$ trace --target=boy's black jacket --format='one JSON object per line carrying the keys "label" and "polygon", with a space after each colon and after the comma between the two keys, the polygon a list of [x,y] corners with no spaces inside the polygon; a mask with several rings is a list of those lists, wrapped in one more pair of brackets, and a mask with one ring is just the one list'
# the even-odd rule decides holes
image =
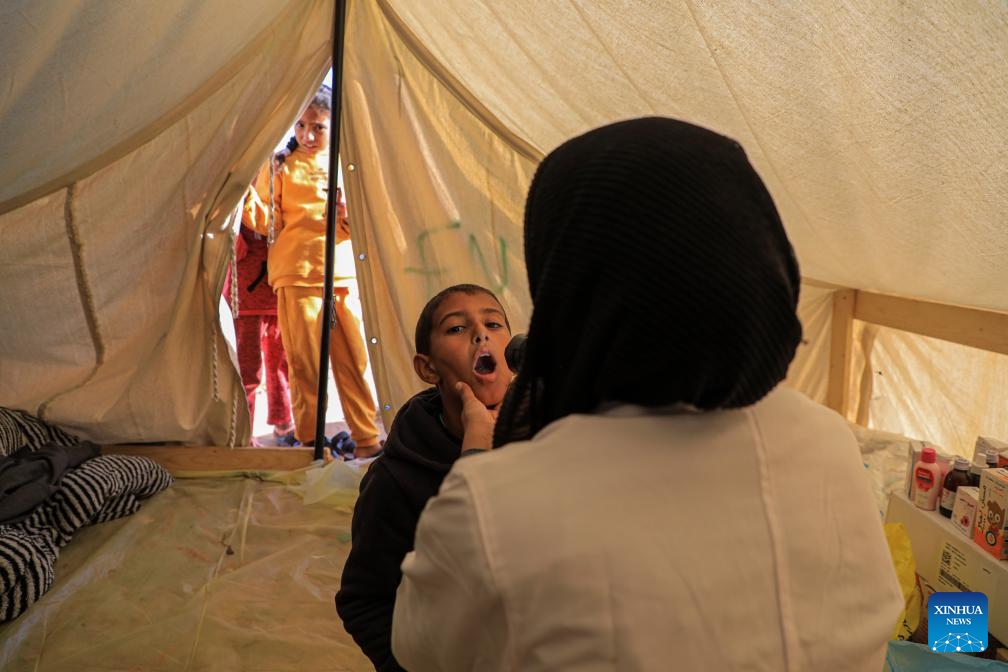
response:
{"label": "boy's black jacket", "polygon": [[360,485],[360,492],[352,518],[352,547],[342,573],[341,587],[335,598],[337,611],[346,629],[380,672],[402,670],[391,653],[391,629],[396,589],[401,579],[400,565],[406,554],[413,549],[417,521],[427,501],[437,493],[443,480],[460,453],[461,441],[451,436],[440,421],[442,402],[437,388],[430,388],[412,397],[396,414],[384,447],[384,454],[371,464]]}

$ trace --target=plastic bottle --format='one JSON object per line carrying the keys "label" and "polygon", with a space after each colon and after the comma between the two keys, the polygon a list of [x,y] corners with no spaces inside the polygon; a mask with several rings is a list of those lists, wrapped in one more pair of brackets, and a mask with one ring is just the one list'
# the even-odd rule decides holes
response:
{"label": "plastic bottle", "polygon": [[984,464],[972,463],[969,469],[970,483],[971,486],[978,487],[980,483],[980,472],[985,468]]}
{"label": "plastic bottle", "polygon": [[919,508],[926,510],[936,510],[942,487],[941,482],[941,468],[936,462],[936,452],[934,448],[926,447],[922,449],[920,459],[914,464],[914,481],[915,485],[914,504]]}
{"label": "plastic bottle", "polygon": [[999,452],[995,449],[986,449],[984,457],[984,462],[980,464],[973,463],[970,468],[969,472],[971,481],[970,486],[979,487],[981,478],[981,474],[983,470],[997,467],[999,460]]}
{"label": "plastic bottle", "polygon": [[984,461],[978,464],[974,462],[971,466],[969,472],[971,480],[970,485],[975,487],[979,487],[980,483],[981,472],[986,469],[998,467],[999,455],[996,449],[986,449],[984,456]]}
{"label": "plastic bottle", "polygon": [[999,454],[997,449],[992,448],[988,448],[985,452],[986,464],[986,468],[997,468],[999,460]]}
{"label": "plastic bottle", "polygon": [[962,457],[956,457],[954,463],[953,469],[947,474],[943,482],[942,492],[939,507],[939,512],[946,517],[950,519],[956,496],[956,492],[960,486],[968,486],[971,482],[971,478],[969,473],[970,461]]}

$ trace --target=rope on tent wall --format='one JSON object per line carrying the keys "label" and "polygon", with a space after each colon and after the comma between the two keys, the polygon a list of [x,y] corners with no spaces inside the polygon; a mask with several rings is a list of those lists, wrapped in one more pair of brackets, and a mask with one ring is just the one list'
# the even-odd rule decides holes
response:
{"label": "rope on tent wall", "polygon": [[[235,320],[239,317],[238,277],[236,244],[238,236],[240,236],[241,220],[244,209],[245,200],[244,196],[232,214],[229,228],[231,232],[231,285],[230,289],[232,313]],[[245,398],[240,375],[233,383],[232,394],[233,398],[230,419],[230,423],[227,444],[227,448],[234,448],[236,443],[237,405],[239,397]],[[214,356],[216,369],[216,334],[214,340]],[[242,390],[240,395],[234,390],[235,385]],[[233,224],[236,219],[239,225]]]}
{"label": "rope on tent wall", "polygon": [[[244,390],[240,384],[237,384],[233,390],[233,398],[229,431],[227,442],[227,448],[234,448],[236,444],[237,418],[237,411],[239,398],[245,399]],[[241,394],[237,388],[241,388]]]}
{"label": "rope on tent wall", "polygon": [[268,246],[272,246],[276,241],[275,218],[275,204],[274,179],[276,167],[275,160],[271,157],[269,161],[269,190],[268,199],[269,207],[267,215],[267,242]]}
{"label": "rope on tent wall", "polygon": [[[235,247],[238,229],[240,228],[244,202],[244,198],[229,215],[228,227],[231,232],[231,249],[230,253],[231,265],[231,308],[234,319],[238,317],[238,292],[237,257]],[[211,329],[210,338],[212,348],[213,401],[220,401],[219,386],[217,333]],[[233,223],[238,220],[238,227]]]}
{"label": "rope on tent wall", "polygon": [[[239,316],[239,296],[238,287],[239,281],[238,274],[236,245],[237,239],[240,234],[235,232],[235,227],[232,225],[231,249],[230,254],[230,271],[231,275],[230,292],[231,306],[233,318],[237,319]],[[240,229],[240,214],[238,229]]]}
{"label": "rope on tent wall", "polygon": [[212,347],[212,360],[211,364],[213,388],[212,400],[216,402],[221,400],[219,392],[218,354],[217,334],[211,329],[210,332],[210,339]]}
{"label": "rope on tent wall", "polygon": [[84,247],[81,234],[74,216],[74,203],[78,184],[74,182],[67,187],[64,205],[64,221],[77,283],[77,289],[95,353],[95,363],[89,375],[76,385],[57,394],[40,404],[35,415],[44,421],[46,411],[50,403],[57,398],[81,388],[92,379],[103,364],[106,354],[106,349],[98,323],[94,294],[85,271],[82,251]]}

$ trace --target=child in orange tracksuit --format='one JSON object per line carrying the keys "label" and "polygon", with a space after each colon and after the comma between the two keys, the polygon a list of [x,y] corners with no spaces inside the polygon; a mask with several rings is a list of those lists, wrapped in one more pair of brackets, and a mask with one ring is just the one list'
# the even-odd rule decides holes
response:
{"label": "child in orange tracksuit", "polygon": [[[328,181],[331,90],[324,85],[302,114],[295,126],[297,145],[275,170],[273,182],[273,225],[275,238],[268,255],[268,282],[277,295],[277,314],[288,363],[296,436],[303,445],[314,445],[315,435],[324,280],[326,209]],[[334,325],[330,337],[330,362],[344,415],[356,445],[355,457],[370,457],[380,452],[379,433],[375,419],[377,407],[364,375],[367,364],[367,351],[356,319],[347,306],[348,287],[337,285],[334,289]],[[337,189],[337,243],[348,240],[349,232],[345,206]],[[256,230],[268,235],[268,218],[261,212],[254,218]],[[266,186],[257,186],[260,196],[268,203],[268,180],[261,180]]]}

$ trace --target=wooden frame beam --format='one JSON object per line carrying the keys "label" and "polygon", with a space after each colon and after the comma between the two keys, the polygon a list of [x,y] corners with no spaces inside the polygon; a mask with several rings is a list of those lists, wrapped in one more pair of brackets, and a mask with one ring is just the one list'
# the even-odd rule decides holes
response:
{"label": "wooden frame beam", "polygon": [[1008,313],[943,304],[861,291],[857,291],[853,318],[863,321],[1003,354],[1008,354]]}
{"label": "wooden frame beam", "polygon": [[833,292],[833,298],[826,405],[847,418],[850,400],[849,396],[852,361],[852,338],[856,296],[856,290],[845,289]]}
{"label": "wooden frame beam", "polygon": [[1008,354],[1008,313],[939,303],[857,290],[839,289],[833,292],[833,305],[826,405],[847,417],[850,406],[853,320],[860,320],[869,324],[883,326],[1002,354]]}
{"label": "wooden frame beam", "polygon": [[102,454],[118,454],[144,456],[154,460],[175,476],[186,472],[221,471],[289,471],[305,467],[313,462],[313,449],[300,447],[292,448],[281,448],[194,446],[111,445],[102,447]]}

